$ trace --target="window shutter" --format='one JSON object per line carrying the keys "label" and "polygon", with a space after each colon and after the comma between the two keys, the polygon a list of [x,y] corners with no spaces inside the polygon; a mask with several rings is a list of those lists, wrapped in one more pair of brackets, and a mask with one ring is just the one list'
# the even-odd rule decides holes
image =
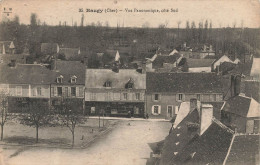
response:
{"label": "window shutter", "polygon": [[182,94],[182,101],[185,101],[185,94]]}
{"label": "window shutter", "polygon": [[158,114],[161,114],[161,106],[159,104],[158,109]]}
{"label": "window shutter", "polygon": [[44,96],[45,96],[45,88],[43,87],[41,87],[41,95]]}
{"label": "window shutter", "polygon": [[71,89],[72,88],[68,87],[68,95],[70,98],[71,94]]}
{"label": "window shutter", "polygon": [[36,96],[36,88],[33,88],[33,96]]}
{"label": "window shutter", "polygon": [[144,100],[144,93],[140,93],[140,100]]}
{"label": "window shutter", "polygon": [[54,89],[55,88],[51,87],[51,97],[54,96]]}
{"label": "window shutter", "polygon": [[176,94],[176,101],[178,101],[179,96],[180,95]]}
{"label": "window shutter", "polygon": [[76,87],[76,97],[79,97],[79,87]]}
{"label": "window shutter", "polygon": [[154,114],[154,106],[152,106],[152,114]]}
{"label": "window shutter", "polygon": [[158,101],[162,100],[161,99],[161,94],[158,94]]}
{"label": "window shutter", "polygon": [[84,88],[83,87],[79,87],[79,97],[83,97],[84,93]]}
{"label": "window shutter", "polygon": [[54,87],[54,96],[57,96],[57,87]]}

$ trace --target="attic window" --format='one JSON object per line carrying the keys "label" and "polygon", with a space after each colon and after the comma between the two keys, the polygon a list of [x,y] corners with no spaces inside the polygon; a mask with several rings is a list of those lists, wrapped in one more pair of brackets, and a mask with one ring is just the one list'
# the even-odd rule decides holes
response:
{"label": "attic window", "polygon": [[56,82],[57,80],[57,83],[62,83],[63,81],[63,76],[61,74],[58,78],[57,76]]}
{"label": "attic window", "polygon": [[134,83],[131,77],[127,83],[126,82],[125,88],[128,89],[133,89],[134,85]]}
{"label": "attic window", "polygon": [[177,134],[177,137],[181,135],[179,134]]}
{"label": "attic window", "polygon": [[110,81],[106,81],[104,85],[104,87],[111,87],[112,86],[112,82]]}
{"label": "attic window", "polygon": [[174,155],[177,155],[178,153],[179,152],[174,152]]}
{"label": "attic window", "polygon": [[178,142],[174,143],[177,145],[180,143]]}
{"label": "attic window", "polygon": [[76,81],[77,77],[75,75],[71,77],[71,83],[76,83]]}

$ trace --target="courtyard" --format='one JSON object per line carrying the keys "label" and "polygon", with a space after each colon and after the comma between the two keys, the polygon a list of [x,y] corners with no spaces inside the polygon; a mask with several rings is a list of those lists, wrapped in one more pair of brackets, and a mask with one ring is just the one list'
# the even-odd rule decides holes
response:
{"label": "courtyard", "polygon": [[[84,164],[97,165],[101,164],[112,165],[116,164],[121,165],[142,165],[146,163],[150,156],[151,150],[148,144],[163,140],[167,136],[171,126],[170,122],[147,120],[105,120],[105,124],[111,129],[106,133],[94,135],[94,139],[83,148],[82,149],[78,148],[73,149],[56,147],[34,147],[18,145],[19,146],[1,146],[1,155],[3,163],[7,165],[69,165],[73,164],[78,165]],[[94,130],[94,133],[90,133],[91,129],[84,130],[84,127],[80,127],[77,131],[76,146],[82,145],[82,134],[85,130],[84,138],[88,139],[86,134],[95,134],[98,130]],[[57,140],[61,137],[65,138],[69,136],[66,142],[63,138],[64,144],[68,144],[71,136],[68,129],[68,134],[61,135],[61,131],[57,133],[54,129],[53,132],[46,131],[46,134],[55,134]],[[95,125],[94,129],[99,120],[96,119],[91,119]],[[40,134],[40,138],[48,137],[45,133]],[[106,123],[110,121],[110,124]],[[33,127],[31,131],[34,131]],[[39,130],[43,132],[45,130]]]}

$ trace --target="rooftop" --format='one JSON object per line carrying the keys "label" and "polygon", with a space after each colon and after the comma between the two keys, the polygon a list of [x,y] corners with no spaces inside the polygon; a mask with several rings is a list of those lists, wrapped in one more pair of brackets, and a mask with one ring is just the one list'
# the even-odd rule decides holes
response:
{"label": "rooftop", "polygon": [[183,93],[222,93],[222,88],[221,77],[213,73],[157,73],[147,72],[147,80],[146,82],[147,92],[164,92]]}

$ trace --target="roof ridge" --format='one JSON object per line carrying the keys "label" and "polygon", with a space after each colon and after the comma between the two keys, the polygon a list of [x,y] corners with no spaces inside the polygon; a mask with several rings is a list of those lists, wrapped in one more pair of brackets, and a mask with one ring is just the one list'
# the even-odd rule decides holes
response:
{"label": "roof ridge", "polygon": [[235,130],[234,132],[233,130],[229,128],[225,125],[215,118],[213,117],[212,121],[222,128],[228,132],[232,134],[235,134]]}

